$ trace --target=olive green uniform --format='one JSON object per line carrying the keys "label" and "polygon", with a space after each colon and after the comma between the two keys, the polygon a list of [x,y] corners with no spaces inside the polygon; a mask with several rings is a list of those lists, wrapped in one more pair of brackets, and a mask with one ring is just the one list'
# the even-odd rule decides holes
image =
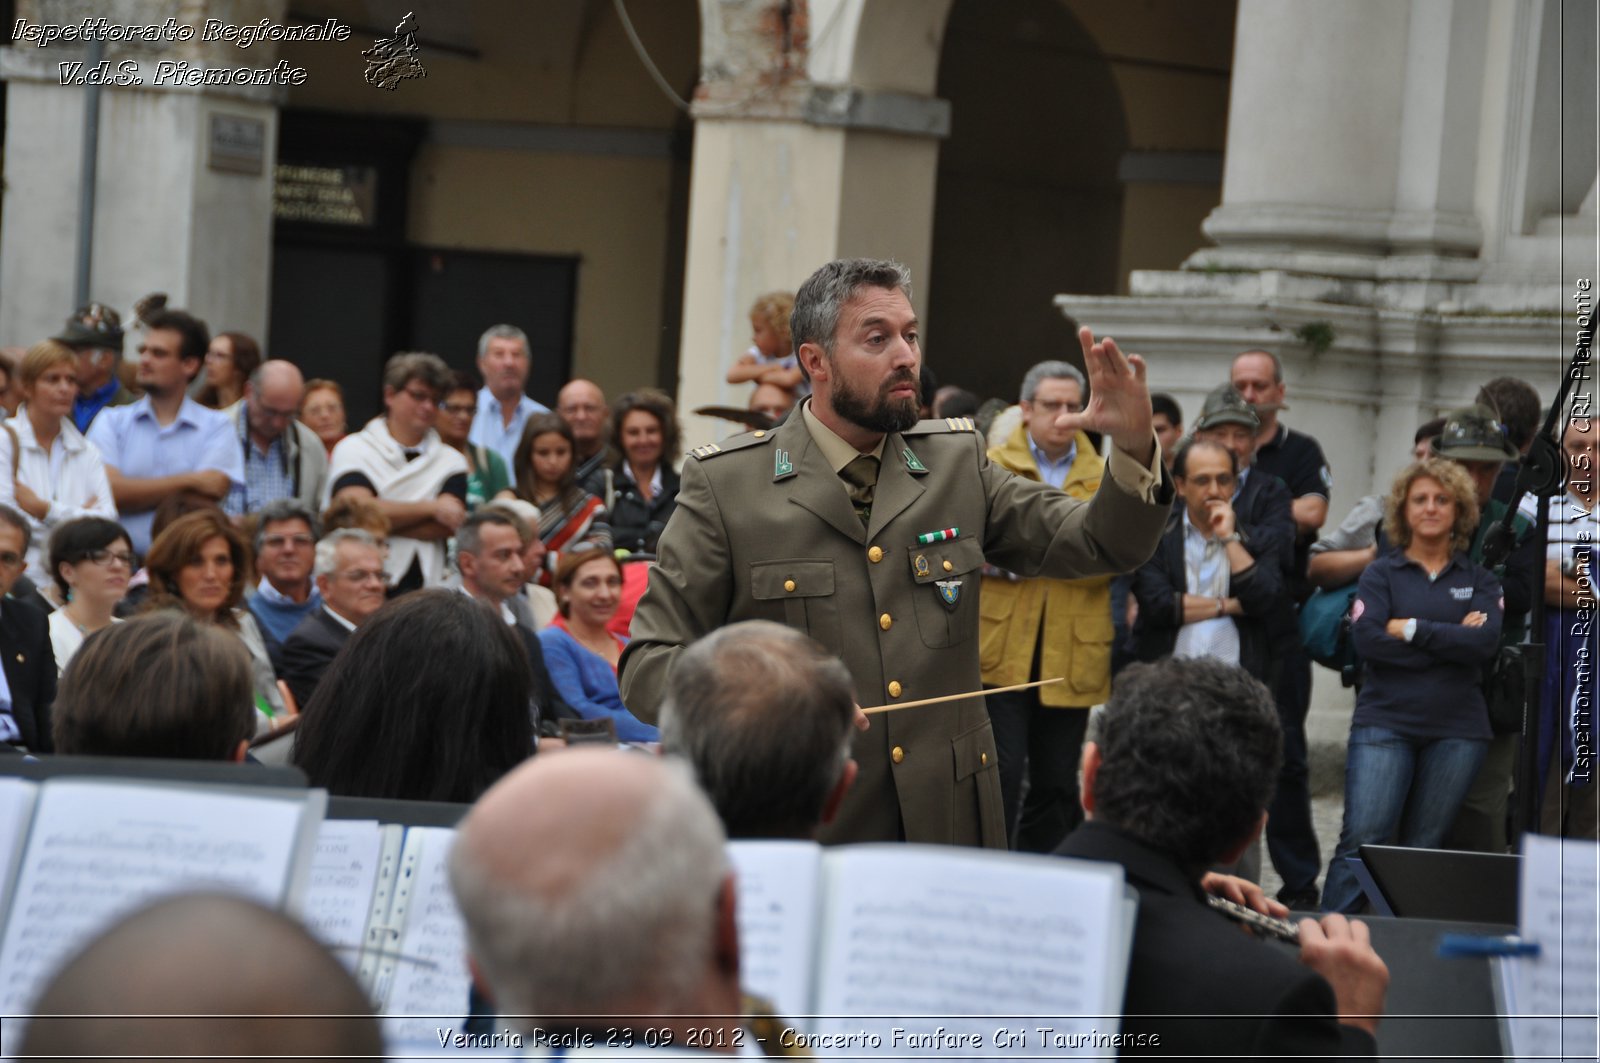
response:
{"label": "olive green uniform", "polygon": [[[657,564],[631,624],[632,641],[620,661],[622,699],[635,716],[653,723],[671,664],[682,647],[723,624],[750,619],[774,620],[804,631],[844,661],[863,705],[889,704],[981,689],[977,646],[980,571],[986,558],[1021,575],[1066,578],[1134,569],[1153,553],[1170,510],[1171,484],[1163,478],[1149,501],[1115,480],[1119,460],[1137,471],[1137,463],[1121,453],[1090,504],[992,465],[970,419],[925,420],[905,432],[886,435],[868,526],[863,526],[843,483],[813,436],[802,408],[775,430],[745,434],[695,450],[685,463],[677,508],[661,537]],[[1004,847],[1006,841],[994,741],[983,699],[975,698],[878,715],[854,743],[860,774],[824,841],[904,840]],[[918,536],[956,528],[948,540],[919,543]]]}

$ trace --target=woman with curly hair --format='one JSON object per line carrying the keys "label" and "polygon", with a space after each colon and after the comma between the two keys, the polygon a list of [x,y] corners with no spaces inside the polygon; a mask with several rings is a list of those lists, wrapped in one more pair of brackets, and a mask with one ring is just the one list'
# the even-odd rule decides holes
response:
{"label": "woman with curly hair", "polygon": [[1491,734],[1482,687],[1482,668],[1496,653],[1505,609],[1499,580],[1466,554],[1479,518],[1475,487],[1466,472],[1454,461],[1431,457],[1408,466],[1395,480],[1386,503],[1385,532],[1393,546],[1364,571],[1351,609],[1353,644],[1366,665],[1366,680],[1358,695],[1348,744],[1343,828],[1322,892],[1324,911],[1350,913],[1361,907],[1361,889],[1346,860],[1368,843],[1437,848],[1455,818],[1486,753]]}
{"label": "woman with curly hair", "polygon": [[264,641],[252,615],[242,607],[244,589],[253,565],[250,547],[224,514],[212,508],[193,512],[172,522],[155,539],[146,560],[150,591],[143,610],[181,609],[201,622],[214,624],[236,634],[251,656],[255,702],[259,714],[258,731],[268,730],[287,715],[286,705],[277,684]]}
{"label": "woman with curly hair", "polygon": [[606,503],[614,546],[634,553],[653,552],[661,532],[674,509],[680,482],[672,463],[678,453],[680,431],[673,403],[668,395],[654,388],[643,388],[617,398],[612,410],[613,446],[623,457],[614,467],[600,470],[584,487]]}

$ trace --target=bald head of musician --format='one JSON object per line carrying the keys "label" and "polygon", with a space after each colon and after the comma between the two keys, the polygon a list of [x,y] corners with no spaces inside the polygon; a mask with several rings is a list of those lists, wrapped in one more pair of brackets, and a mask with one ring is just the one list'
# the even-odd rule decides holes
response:
{"label": "bald head of musician", "polygon": [[[1201,887],[1283,916],[1288,911],[1242,880],[1205,874],[1208,867],[1236,861],[1263,829],[1281,763],[1282,732],[1270,690],[1242,669],[1207,658],[1168,658],[1123,670],[1083,749],[1081,797],[1087,821],[1056,850],[1064,856],[1119,863],[1141,895],[1124,1013],[1142,1017],[1137,1029],[1161,1030],[1163,1051],[1185,1053],[1184,1045],[1204,1046],[1207,1052],[1279,1055],[1344,1054],[1338,1046],[1372,1042],[1388,983],[1387,968],[1371,946],[1367,926],[1335,915],[1299,922],[1300,964],[1261,942],[1250,941],[1200,901]],[[1183,1015],[1206,1015],[1206,1022],[1184,1024]]]}
{"label": "bald head of musician", "polygon": [[718,813],[730,838],[814,838],[820,827],[831,821],[858,772],[851,753],[855,699],[850,674],[840,661],[807,635],[770,621],[746,621],[722,627],[692,644],[681,656],[669,679],[661,709],[660,727],[663,752],[685,756]]}
{"label": "bald head of musician", "polygon": [[92,941],[60,970],[34,1004],[35,1017],[29,1022],[20,1054],[92,1059],[120,1056],[200,1060],[261,1057],[298,1057],[308,1059],[383,1058],[382,1035],[366,996],[349,972],[296,921],[250,900],[223,894],[189,894],[160,900],[132,914]]}
{"label": "bald head of musician", "polygon": [[715,812],[686,769],[667,759],[614,750],[580,748],[528,761],[487,791],[463,821],[451,854],[450,881],[467,929],[469,960],[475,983],[512,1026],[550,1031],[635,1027],[635,1041],[667,1031],[673,1048],[687,1044],[687,1030],[727,1025],[727,1036],[709,1038],[711,1046],[736,1044],[741,1005],[734,883],[723,850],[725,838]]}

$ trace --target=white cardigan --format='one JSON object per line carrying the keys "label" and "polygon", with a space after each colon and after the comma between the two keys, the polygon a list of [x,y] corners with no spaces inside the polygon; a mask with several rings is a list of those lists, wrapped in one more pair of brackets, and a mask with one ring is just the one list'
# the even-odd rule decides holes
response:
{"label": "white cardigan", "polygon": [[[99,516],[114,520],[119,519],[100,452],[76,428],[70,418],[63,418],[50,455],[39,445],[24,404],[16,416],[4,422],[15,432],[20,448],[16,477],[50,505],[43,521],[25,513],[33,532],[27,555],[27,574],[43,591],[54,584],[48,569],[48,537],[57,525],[83,516]],[[0,469],[9,471],[12,461],[12,433],[0,431]],[[0,475],[0,501],[22,512],[16,504],[14,486],[9,476]],[[51,471],[54,464],[60,472]]]}

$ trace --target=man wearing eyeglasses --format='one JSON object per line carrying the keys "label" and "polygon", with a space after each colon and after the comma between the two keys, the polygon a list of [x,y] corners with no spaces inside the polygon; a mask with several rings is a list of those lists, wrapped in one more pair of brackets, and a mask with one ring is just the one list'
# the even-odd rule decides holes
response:
{"label": "man wearing eyeglasses", "polygon": [[235,518],[256,513],[269,503],[289,498],[314,509],[320,499],[327,478],[327,454],[317,435],[295,418],[304,392],[304,379],[299,369],[288,361],[276,359],[263,362],[251,375],[244,388],[243,398],[225,411],[232,420],[244,464],[244,482],[233,487],[222,507]]}
{"label": "man wearing eyeglasses", "polygon": [[387,582],[381,550],[371,534],[358,528],[336,529],[316,544],[313,570],[321,607],[311,610],[283,642],[281,675],[301,709],[309,702],[324,672],[352,633],[384,604]]}
{"label": "man wearing eyeglasses", "polygon": [[0,747],[19,747],[32,752],[52,752],[51,710],[56,694],[57,670],[45,613],[24,601],[7,597],[23,571],[31,530],[26,518],[9,506],[0,505]]}
{"label": "man wearing eyeglasses", "polygon": [[315,516],[309,508],[292,498],[275,500],[261,508],[254,543],[259,584],[247,594],[246,606],[256,618],[275,672],[282,672],[282,644],[303,619],[322,604],[322,598],[311,577],[318,529]]}

